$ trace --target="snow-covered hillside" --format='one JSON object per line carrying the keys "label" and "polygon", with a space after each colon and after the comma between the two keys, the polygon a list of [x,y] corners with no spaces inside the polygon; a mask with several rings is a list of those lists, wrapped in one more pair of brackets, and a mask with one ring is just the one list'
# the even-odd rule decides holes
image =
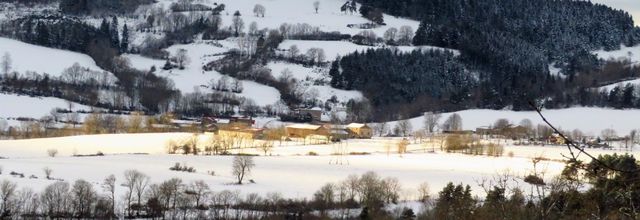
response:
{"label": "snow-covered hillside", "polygon": [[[174,69],[167,71],[162,69],[165,61],[148,58],[138,55],[127,54],[123,56],[129,59],[131,65],[135,68],[143,70],[149,70],[151,66],[155,66],[158,75],[166,77],[173,80],[176,88],[180,90],[184,93],[189,93],[193,92],[197,89],[203,91],[207,90],[210,83],[218,81],[223,75],[215,71],[203,71],[202,67],[209,62],[222,57],[213,55],[228,51],[229,48],[216,46],[202,42],[184,45],[175,45],[167,49],[172,55],[176,54],[178,50],[182,49],[186,50],[190,61],[186,66],[184,70]],[[280,92],[274,88],[251,81],[245,80],[241,80],[244,89],[242,93],[236,94],[239,96],[253,99],[258,105],[263,106],[273,104],[280,100]]]}
{"label": "snow-covered hillside", "polygon": [[[561,129],[566,130],[578,129],[584,132],[588,135],[596,136],[600,135],[602,130],[607,129],[614,129],[621,136],[628,134],[631,130],[640,128],[640,125],[636,122],[640,122],[640,110],[621,110],[600,108],[578,107],[573,108],[545,110],[542,111],[545,117],[555,126]],[[464,130],[474,130],[480,127],[487,127],[493,125],[496,120],[503,118],[507,119],[514,124],[518,124],[522,119],[528,119],[535,125],[544,123],[535,111],[523,111],[519,112],[507,110],[488,110],[474,109],[455,112],[461,116]],[[424,117],[409,119],[414,129],[422,129],[424,126]],[[439,122],[442,123],[453,113],[443,113]],[[390,127],[393,128],[397,122],[389,122]]]}
{"label": "snow-covered hillside", "polygon": [[18,126],[20,121],[14,120],[19,117],[38,119],[44,116],[50,115],[51,110],[57,108],[68,110],[71,103],[72,109],[74,111],[89,111],[91,107],[86,106],[60,99],[56,98],[38,98],[26,96],[21,96],[13,94],[6,94],[0,93],[0,119],[4,119],[8,121],[10,126]]}
{"label": "snow-covered hillside", "polygon": [[632,79],[634,80],[621,81],[623,82],[615,83],[613,84],[600,87],[599,86],[599,90],[605,91],[609,92],[610,91],[616,87],[620,87],[623,88],[627,85],[629,84],[634,85],[640,85],[640,79]]}
{"label": "snow-covered hillside", "polygon": [[611,59],[618,60],[629,60],[632,64],[633,65],[639,65],[640,63],[640,45],[638,45],[631,47],[626,47],[623,44],[619,50],[610,51],[606,51],[602,50],[595,51],[595,53],[598,57],[599,58],[607,60]]}
{"label": "snow-covered hillside", "polygon": [[[371,22],[361,17],[360,13],[344,13],[340,12],[340,7],[346,2],[343,0],[321,0],[318,12],[316,15],[313,4],[316,0],[206,0],[204,4],[212,6],[215,3],[226,5],[225,11],[221,13],[224,27],[230,25],[232,22],[233,15],[236,10],[240,12],[246,26],[255,21],[260,29],[264,28],[277,29],[281,24],[286,23],[292,24],[301,23],[307,23],[314,27],[318,27],[323,31],[328,32],[337,31],[341,33],[355,35],[362,31],[361,29],[347,27],[348,24],[361,24]],[[398,28],[405,25],[411,26],[414,31],[418,28],[419,22],[413,20],[398,18],[384,14],[384,20],[387,25],[373,30],[378,36],[382,36],[389,26]],[[254,15],[253,10],[255,4],[262,4],[266,9],[265,17],[258,17]],[[176,0],[162,0],[157,4],[162,4],[167,7]]]}
{"label": "snow-covered hillside", "polygon": [[0,37],[0,56],[2,56],[6,53],[8,53],[11,59],[11,71],[15,71],[23,74],[28,71],[33,71],[40,74],[48,73],[51,76],[58,76],[62,73],[64,69],[71,67],[74,63],[78,63],[82,67],[88,68],[94,71],[104,71],[98,67],[93,59],[87,55],[70,51],[50,48],[34,45],[11,39]]}
{"label": "snow-covered hillside", "polygon": [[[312,48],[322,48],[326,55],[327,59],[332,60],[339,56],[344,56],[356,52],[356,51],[361,52],[371,49],[382,48],[378,47],[359,45],[345,41],[314,41],[292,40],[286,40],[280,44],[279,48],[284,50],[289,49],[292,45],[296,45],[300,51],[304,52]],[[414,50],[425,50],[434,49],[447,50],[452,52],[455,54],[459,54],[459,51],[455,50],[442,48],[438,47],[424,46],[399,46],[397,47],[392,47],[401,51],[406,52],[410,52]]]}

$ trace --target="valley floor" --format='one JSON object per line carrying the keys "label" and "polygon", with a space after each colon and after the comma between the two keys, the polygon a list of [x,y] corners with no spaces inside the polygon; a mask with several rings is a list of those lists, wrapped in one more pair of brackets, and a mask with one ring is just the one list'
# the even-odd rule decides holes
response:
{"label": "valley floor", "polygon": [[[564,166],[562,154],[568,154],[564,146],[517,146],[506,144],[503,157],[476,156],[442,152],[438,146],[427,147],[421,144],[413,144],[408,147],[409,153],[402,155],[395,153],[395,144],[399,139],[385,138],[377,138],[369,140],[350,140],[340,145],[305,145],[295,142],[285,142],[281,145],[277,144],[268,156],[255,156],[256,166],[250,177],[255,183],[234,186],[231,172],[232,156],[215,156],[169,155],[165,153],[165,145],[168,141],[189,137],[191,133],[165,133],[161,134],[124,134],[79,136],[56,138],[0,141],[0,161],[3,171],[0,178],[16,182],[23,187],[31,187],[38,191],[56,180],[45,180],[43,168],[48,167],[53,170],[52,177],[71,181],[82,178],[94,184],[97,189],[106,176],[114,174],[121,183],[124,170],[136,169],[150,176],[153,184],[174,177],[182,178],[187,183],[197,180],[205,180],[214,191],[229,190],[239,190],[243,194],[255,192],[262,194],[270,192],[281,192],[285,198],[309,198],[325,183],[342,181],[350,175],[374,171],[382,177],[395,177],[402,183],[403,199],[412,200],[416,199],[418,186],[424,182],[428,183],[432,193],[438,192],[449,182],[470,184],[475,195],[483,196],[484,192],[478,183],[483,180],[491,180],[496,176],[507,172],[516,177],[512,184],[522,187],[527,185],[520,179],[533,171],[532,157],[544,157],[549,159],[538,164],[538,171],[546,172],[545,178],[550,179],[560,173]],[[176,172],[168,169],[176,163],[181,163],[196,168],[196,173]],[[258,149],[247,148],[233,152],[238,153],[264,154]],[[72,154],[94,154],[100,150],[106,156],[84,157],[73,157]],[[624,153],[623,151],[607,150],[589,150],[594,154]],[[47,157],[47,149],[55,149],[59,151],[58,157]],[[25,174],[24,178],[8,175],[12,171]],[[356,152],[364,155],[348,155],[340,156],[332,155],[341,152],[345,154]],[[119,186],[117,194],[123,194],[124,188]],[[313,152],[318,156],[308,156],[309,152]]]}

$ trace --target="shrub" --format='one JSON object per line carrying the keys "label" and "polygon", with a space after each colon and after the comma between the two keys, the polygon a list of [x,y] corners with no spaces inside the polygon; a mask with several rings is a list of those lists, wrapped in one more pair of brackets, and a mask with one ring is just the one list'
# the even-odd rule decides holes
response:
{"label": "shrub", "polygon": [[47,152],[48,156],[51,157],[56,157],[58,153],[58,150],[56,149],[48,149]]}
{"label": "shrub", "polygon": [[190,167],[185,164],[186,165],[182,165],[179,163],[175,163],[174,166],[170,167],[169,170],[174,171],[179,171],[192,173],[196,172],[196,169],[194,167]]}
{"label": "shrub", "polygon": [[504,151],[503,146],[497,144],[491,143],[487,145],[486,150],[486,155],[490,156],[499,157],[503,155]]}
{"label": "shrub", "polygon": [[359,156],[364,155],[369,155],[372,153],[366,152],[350,152],[349,155],[361,155]]}
{"label": "shrub", "polygon": [[313,151],[310,151],[306,154],[309,156],[318,156],[318,153],[317,153]]}

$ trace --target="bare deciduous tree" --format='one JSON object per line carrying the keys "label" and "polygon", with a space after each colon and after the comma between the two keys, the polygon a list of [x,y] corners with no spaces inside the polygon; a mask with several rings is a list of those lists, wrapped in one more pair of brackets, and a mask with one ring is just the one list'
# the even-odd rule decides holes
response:
{"label": "bare deciduous tree", "polygon": [[406,26],[401,26],[398,32],[398,43],[401,45],[410,45],[414,36],[414,32],[412,28],[410,26],[404,25]]}
{"label": "bare deciduous tree", "polygon": [[133,196],[136,194],[137,204],[141,204],[143,194],[149,182],[149,177],[139,171],[135,170],[128,170],[124,172],[124,183],[121,185],[128,189],[127,190],[125,195],[125,199],[127,204],[126,210],[127,209],[130,216],[132,215],[132,211],[131,207],[132,207]]}
{"label": "bare deciduous tree", "polygon": [[70,187],[68,182],[55,182],[45,188],[41,195],[42,208],[47,211],[44,212],[49,216],[54,216],[59,215],[65,212],[68,212],[68,210],[64,210],[67,208],[70,201],[69,195],[69,191]]}
{"label": "bare deciduous tree", "polygon": [[424,128],[429,134],[433,134],[435,130],[435,129],[438,125],[438,121],[440,120],[441,116],[442,115],[438,113],[428,112],[424,114]]}
{"label": "bare deciduous tree", "polygon": [[240,16],[240,15],[239,11],[236,11],[232,20],[232,25],[234,32],[234,36],[236,37],[240,36],[241,33],[244,28],[244,22]]}
{"label": "bare deciduous tree", "polygon": [[266,12],[266,8],[262,5],[261,4],[257,4],[254,6],[253,13],[254,13],[256,17],[264,17]]}
{"label": "bare deciduous tree", "polygon": [[443,129],[447,131],[460,131],[463,129],[462,124],[462,118],[456,113],[455,113],[450,116],[447,119],[443,124]]}
{"label": "bare deciduous tree", "polygon": [[80,179],[75,182],[71,190],[72,198],[72,202],[74,207],[75,215],[79,217],[84,218],[91,217],[92,208],[95,201],[97,197],[97,193],[94,190],[92,184],[84,180]]}
{"label": "bare deciduous tree", "polygon": [[318,1],[314,1],[313,6],[316,14],[317,14],[320,6],[320,2]]}
{"label": "bare deciduous tree", "polygon": [[7,52],[5,52],[0,63],[1,65],[1,69],[3,74],[9,74],[12,68],[12,62],[11,55]]}
{"label": "bare deciduous tree", "polygon": [[204,198],[206,198],[210,192],[209,190],[209,186],[203,181],[201,179],[190,184],[186,192],[187,195],[191,196],[193,201],[195,201],[195,207],[197,208],[202,207],[200,206],[204,204]]}
{"label": "bare deciduous tree", "polygon": [[243,181],[246,176],[250,175],[251,172],[255,164],[253,160],[253,157],[249,156],[235,156],[233,160],[232,170],[232,174],[236,177],[237,183],[238,184],[242,184]]}
{"label": "bare deciduous tree", "polygon": [[288,52],[290,60],[291,59],[297,59],[295,58],[299,55],[300,51],[297,46],[298,45],[291,45]]}
{"label": "bare deciduous tree", "polygon": [[411,124],[408,120],[404,119],[406,120],[401,120],[397,122],[395,130],[396,130],[400,133],[397,135],[400,135],[404,137],[408,136],[412,131],[413,129]]}
{"label": "bare deciduous tree", "polygon": [[105,192],[107,192],[110,204],[110,208],[111,208],[109,215],[112,216],[115,214],[115,199],[116,199],[115,195],[116,183],[116,179],[115,175],[111,175],[104,179],[104,180],[102,184],[102,187]]}
{"label": "bare deciduous tree", "polygon": [[49,179],[51,179],[51,175],[53,171],[52,169],[48,167],[44,167],[43,170],[44,173],[46,178]]}
{"label": "bare deciduous tree", "polygon": [[12,205],[14,198],[16,194],[17,185],[14,183],[7,180],[3,180],[0,184],[0,216],[5,217],[5,215],[10,213],[13,205]]}
{"label": "bare deciduous tree", "polygon": [[390,28],[386,30],[383,36],[384,40],[388,43],[395,43],[397,37],[398,29],[393,27]]}
{"label": "bare deciduous tree", "polygon": [[190,59],[188,55],[188,51],[186,49],[182,49],[182,48],[178,50],[176,54],[175,59],[178,64],[179,69],[184,69],[186,65],[187,65],[190,63]]}
{"label": "bare deciduous tree", "polygon": [[618,136],[615,130],[608,128],[606,129],[604,129],[601,133],[602,138],[603,138],[606,143],[610,144],[611,139],[612,139]]}
{"label": "bare deciduous tree", "polygon": [[418,196],[421,202],[425,203],[429,200],[430,196],[430,192],[429,185],[427,182],[422,182],[418,187]]}

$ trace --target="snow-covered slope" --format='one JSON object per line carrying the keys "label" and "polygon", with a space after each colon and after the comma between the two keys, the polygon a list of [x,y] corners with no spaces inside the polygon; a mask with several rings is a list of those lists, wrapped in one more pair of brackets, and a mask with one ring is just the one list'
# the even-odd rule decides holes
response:
{"label": "snow-covered slope", "polygon": [[600,87],[599,86],[599,90],[607,91],[608,92],[612,90],[613,88],[618,87],[618,86],[622,88],[629,84],[636,85],[640,85],[640,79],[635,79],[631,80],[624,81],[617,83]]}
{"label": "snow-covered slope", "polygon": [[[224,47],[218,47],[202,42],[184,45],[176,45],[172,46],[167,49],[172,55],[176,54],[179,49],[186,49],[190,61],[186,66],[184,70],[174,69],[167,71],[161,69],[166,61],[151,59],[137,55],[127,54],[123,56],[129,59],[132,66],[137,69],[148,70],[151,66],[155,66],[157,70],[156,74],[160,76],[164,76],[174,81],[175,87],[185,93],[189,93],[194,92],[198,87],[201,91],[208,90],[202,86],[208,86],[211,81],[218,81],[223,75],[215,71],[203,71],[202,67],[209,62],[221,57],[212,55],[225,52],[230,48]],[[246,80],[242,80],[244,91],[237,96],[253,99],[258,105],[263,106],[273,104],[280,100],[280,92],[274,88],[251,81]]]}
{"label": "snow-covered slope", "polygon": [[[574,108],[547,110],[542,111],[544,115],[553,125],[565,130],[579,129],[589,135],[599,136],[602,130],[610,128],[616,130],[619,135],[623,136],[629,133],[631,130],[640,128],[637,122],[640,122],[640,110],[622,110],[598,108],[580,107],[574,107]],[[474,130],[479,127],[484,127],[492,125],[498,119],[503,118],[507,119],[517,125],[522,119],[530,119],[534,125],[543,124],[542,120],[534,111],[524,111],[520,112],[505,110],[484,110],[474,109],[454,112],[462,116],[463,128],[467,130]],[[418,117],[410,120],[414,129],[419,129],[424,128],[423,117]],[[453,113],[443,113],[439,122],[442,123]],[[391,122],[390,127],[395,126],[396,122]]]}
{"label": "snow-covered slope", "polygon": [[602,50],[595,51],[595,53],[599,58],[607,60],[612,59],[618,60],[627,59],[634,65],[636,65],[640,64],[640,45],[638,45],[631,47],[626,47],[623,44],[619,50],[610,51],[606,51]]}
{"label": "snow-covered slope", "polygon": [[[371,49],[381,48],[383,47],[378,47],[359,45],[350,42],[344,41],[314,41],[292,40],[286,40],[279,45],[279,49],[287,50],[293,45],[297,46],[301,53],[304,53],[311,48],[321,48],[323,49],[328,60],[332,60],[339,56],[344,56],[357,51],[362,52]],[[399,46],[394,48],[404,52],[409,52],[415,50],[421,50],[436,49],[447,50],[452,52],[456,54],[460,53],[456,50],[448,49],[436,47],[428,46]]]}
{"label": "snow-covered slope", "polygon": [[5,53],[9,53],[12,63],[11,71],[16,71],[20,73],[24,73],[27,71],[34,71],[40,74],[47,73],[52,76],[59,76],[65,68],[71,67],[74,63],[78,63],[83,67],[85,67],[95,71],[104,71],[98,67],[93,59],[87,55],[70,51],[56,49],[39,46],[34,45],[11,39],[0,37],[0,56],[4,56]]}
{"label": "snow-covered slope", "polygon": [[[273,76],[277,78],[281,77],[286,68],[291,72],[293,78],[294,78],[305,85],[308,93],[315,94],[315,98],[321,101],[325,101],[329,99],[333,96],[336,96],[338,100],[345,101],[352,99],[358,100],[363,98],[361,91],[351,90],[352,91],[338,89],[331,87],[328,83],[330,80],[330,76],[328,76],[327,69],[319,68],[311,68],[300,65],[281,62],[270,62],[266,66],[272,70]],[[323,85],[316,85],[317,81],[324,83]]]}
{"label": "snow-covered slope", "polygon": [[[0,119],[16,118],[21,117],[33,118],[38,119],[49,114],[53,108],[69,109],[69,102],[65,100],[56,98],[38,98],[26,96],[21,96],[13,94],[8,94],[0,93]],[[72,103],[72,110],[77,111],[82,110],[87,111],[91,109],[91,107],[86,106],[75,103]],[[15,125],[19,124],[16,120],[9,120],[10,125]]]}
{"label": "snow-covered slope", "polygon": [[[360,13],[346,14],[341,12],[340,8],[345,2],[345,0],[321,0],[317,15],[312,4],[317,0],[204,0],[205,4],[212,5],[214,2],[220,4],[226,4],[226,10],[222,12],[223,26],[229,26],[232,22],[233,15],[236,10],[240,12],[246,28],[251,22],[257,22],[260,29],[265,28],[276,29],[283,23],[295,24],[296,23],[307,23],[322,30],[327,32],[336,31],[347,34],[356,34],[362,31],[361,29],[347,27],[348,24],[356,24],[369,23],[369,21],[361,17]],[[404,25],[408,25],[414,30],[418,29],[419,22],[413,20],[398,18],[384,14],[384,20],[387,25],[372,30],[379,36],[382,36],[384,32],[390,27],[394,27],[398,28]],[[266,7],[265,17],[256,17],[253,12],[254,4],[260,4]],[[162,0],[157,4],[162,4],[167,7],[176,0]]]}

